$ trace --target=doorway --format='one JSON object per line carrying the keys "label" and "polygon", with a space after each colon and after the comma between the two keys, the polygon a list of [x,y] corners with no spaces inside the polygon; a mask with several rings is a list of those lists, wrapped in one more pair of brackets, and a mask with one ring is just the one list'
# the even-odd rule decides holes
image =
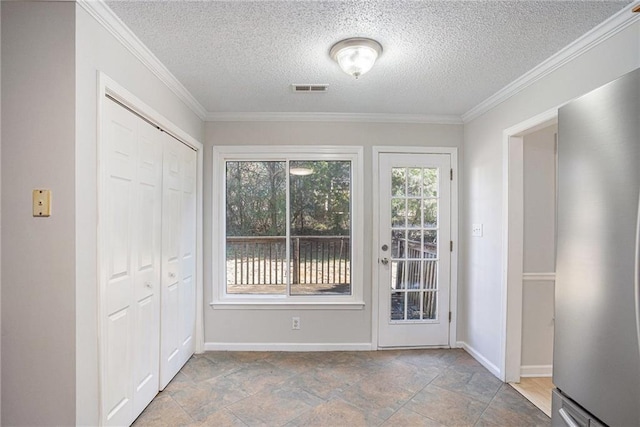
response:
{"label": "doorway", "polygon": [[378,152],[376,158],[378,175],[375,189],[377,228],[377,246],[374,266],[377,292],[377,317],[378,347],[450,347],[450,318],[452,273],[452,156],[447,153],[426,153]]}
{"label": "doorway", "polygon": [[503,380],[511,384],[544,411],[549,412],[551,396],[549,387],[553,360],[553,328],[555,273],[556,176],[557,160],[557,110],[554,109],[505,131],[505,170],[504,205],[507,224],[503,236],[506,249],[504,262],[506,267],[503,279],[503,289],[505,293],[503,317],[506,332],[503,336],[504,353]]}

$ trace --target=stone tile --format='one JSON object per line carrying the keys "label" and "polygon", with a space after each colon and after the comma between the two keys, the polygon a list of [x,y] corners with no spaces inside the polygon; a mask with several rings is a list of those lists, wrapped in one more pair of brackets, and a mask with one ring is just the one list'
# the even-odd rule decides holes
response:
{"label": "stone tile", "polygon": [[409,410],[405,408],[401,408],[388,419],[383,425],[385,427],[404,427],[411,426],[434,427],[443,427],[443,425],[429,418]]}
{"label": "stone tile", "polygon": [[266,359],[264,359],[276,367],[297,373],[302,373],[313,370],[318,366],[320,359],[311,352],[276,352]]}
{"label": "stone tile", "polygon": [[494,426],[515,425],[524,427],[543,426],[550,426],[551,421],[549,417],[527,400],[520,395],[508,385],[503,385],[480,418],[477,425],[482,426]]}
{"label": "stone tile", "polygon": [[164,392],[170,394],[177,391],[181,390],[186,387],[193,386],[194,382],[182,372],[180,370],[174,377],[165,388]]}
{"label": "stone tile", "polygon": [[[284,384],[290,387],[296,387],[307,391],[323,399],[327,400],[343,392],[357,382],[351,378],[339,375],[335,375],[334,371],[319,368],[295,376],[287,380]],[[361,379],[358,376],[357,380]]]}
{"label": "stone tile", "polygon": [[372,414],[359,408],[355,407],[340,399],[334,399],[319,405],[290,422],[287,426],[294,427],[300,426],[309,427],[348,426],[354,427],[359,426],[377,426],[382,424],[383,420],[376,417]]}
{"label": "stone tile", "polygon": [[295,375],[295,373],[284,370],[264,361],[259,361],[247,365],[244,367],[224,377],[238,384],[241,390],[248,394],[254,394],[264,390],[271,389],[275,386],[282,383],[288,379]]}
{"label": "stone tile", "polygon": [[246,424],[244,423],[230,411],[226,409],[222,409],[211,414],[200,423],[200,426],[204,427],[207,426],[212,426],[221,427],[232,426],[237,427],[246,426]]}
{"label": "stone tile", "polygon": [[400,385],[392,383],[387,383],[374,376],[366,378],[338,395],[341,399],[373,415],[378,418],[385,420],[388,418],[411,398],[415,393]]}
{"label": "stone tile", "polygon": [[195,424],[193,419],[166,393],[160,393],[147,407],[134,422],[132,425],[137,427],[150,426],[156,427],[191,426]]}
{"label": "stone tile", "polygon": [[479,419],[487,404],[461,394],[444,389],[430,384],[412,398],[405,406],[405,408],[430,418],[442,424],[449,426],[467,426],[472,425]]}
{"label": "stone tile", "polygon": [[199,355],[194,355],[183,367],[180,372],[186,376],[194,382],[205,381],[224,374],[224,372],[219,371],[215,363],[203,356]]}
{"label": "stone tile", "polygon": [[258,425],[282,425],[301,415],[316,406],[324,402],[323,400],[301,389],[282,387],[272,390],[266,390],[248,397],[227,407],[237,417],[243,422],[249,426]]}
{"label": "stone tile", "polygon": [[405,362],[394,360],[379,367],[373,376],[372,380],[384,385],[395,385],[406,389],[414,393],[420,390],[439,376],[442,370],[436,367],[420,368]]}
{"label": "stone tile", "polygon": [[225,377],[221,377],[187,386],[175,392],[171,393],[172,398],[180,405],[180,407],[196,421],[201,421],[205,419],[211,414],[248,396],[248,393],[244,392],[239,384]]}
{"label": "stone tile", "polygon": [[430,349],[428,350],[407,350],[396,358],[397,360],[412,364],[418,367],[427,368],[436,367],[441,368],[445,368],[452,364],[460,354],[456,349],[447,350],[437,349]]}
{"label": "stone tile", "polygon": [[450,367],[441,373],[432,383],[439,387],[464,394],[477,400],[484,402],[489,403],[504,383],[486,371],[461,371],[454,367]]}

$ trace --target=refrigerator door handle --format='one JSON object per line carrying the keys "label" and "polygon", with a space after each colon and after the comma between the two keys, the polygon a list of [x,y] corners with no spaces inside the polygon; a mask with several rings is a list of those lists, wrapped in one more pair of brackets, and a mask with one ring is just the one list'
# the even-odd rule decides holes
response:
{"label": "refrigerator door handle", "polygon": [[568,427],[580,427],[578,423],[575,420],[564,408],[560,408],[558,412],[559,412],[560,417],[561,416],[565,423]]}
{"label": "refrigerator door handle", "polygon": [[639,197],[639,203],[636,230],[635,257],[634,285],[635,303],[636,333],[637,331],[638,338],[639,352],[640,350],[640,195]]}

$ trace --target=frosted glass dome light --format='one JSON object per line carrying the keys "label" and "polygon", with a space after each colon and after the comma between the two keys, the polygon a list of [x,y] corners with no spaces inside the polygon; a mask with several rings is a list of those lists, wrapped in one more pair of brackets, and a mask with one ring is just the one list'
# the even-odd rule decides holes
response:
{"label": "frosted glass dome light", "polygon": [[357,79],[362,75],[371,70],[378,57],[382,52],[382,46],[376,40],[365,38],[348,38],[337,43],[330,49],[330,56],[338,63],[342,70],[348,74],[353,76]]}

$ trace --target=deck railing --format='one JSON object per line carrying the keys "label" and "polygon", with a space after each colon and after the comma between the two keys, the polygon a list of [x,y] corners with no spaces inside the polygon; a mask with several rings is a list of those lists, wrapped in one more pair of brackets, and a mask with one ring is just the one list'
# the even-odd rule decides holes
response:
{"label": "deck railing", "polygon": [[[291,264],[291,284],[349,284],[351,279],[350,264],[350,236],[292,236],[290,252]],[[277,236],[270,237],[227,237],[227,285],[254,285],[285,284],[287,271],[286,238]]]}

